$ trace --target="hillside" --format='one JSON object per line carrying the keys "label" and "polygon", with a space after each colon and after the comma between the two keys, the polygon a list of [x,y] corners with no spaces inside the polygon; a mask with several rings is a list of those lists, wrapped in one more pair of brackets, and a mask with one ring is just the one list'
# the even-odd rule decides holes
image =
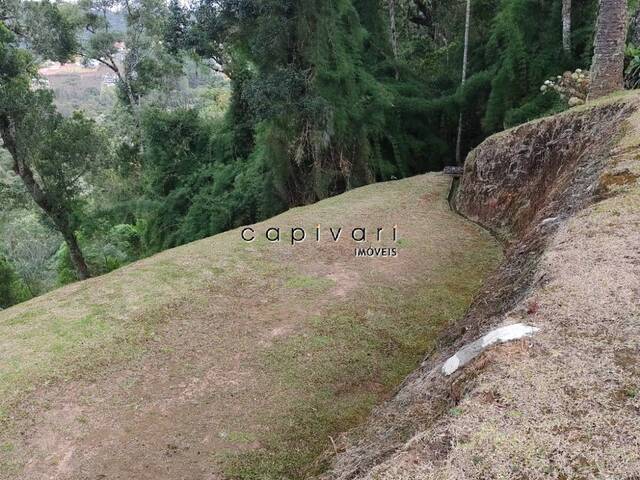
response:
{"label": "hillside", "polygon": [[[339,434],[364,420],[373,406],[389,396],[434,344],[440,332],[463,315],[486,275],[495,268],[501,257],[499,246],[486,231],[452,212],[447,202],[450,180],[438,173],[362,188],[308,207],[295,209],[254,227],[259,239],[246,244],[239,229],[163,253],[102,277],[74,284],[0,313],[0,479],[212,479],[228,473],[241,478],[299,478],[319,471],[326,465],[316,457],[328,448],[333,450]],[[350,234],[353,227],[384,228],[382,241],[371,246],[398,248],[396,258],[356,258]],[[293,247],[287,239],[272,245],[263,236],[268,227],[306,227],[309,239]],[[339,242],[333,242],[328,227],[345,229]],[[322,229],[320,243],[313,238],[317,223]],[[399,239],[394,243],[390,233],[397,224]]]}
{"label": "hillside", "polygon": [[0,480],[640,480],[640,1],[427,0],[347,0],[57,1],[0,0]]}
{"label": "hillside", "polygon": [[[464,176],[451,196],[449,179],[437,173],[366,187],[285,214],[253,227],[257,240],[244,243],[239,229],[160,254],[107,275],[65,288],[0,313],[0,408],[2,412],[0,462],[2,480],[106,478],[137,479],[294,479],[320,475],[326,479],[634,478],[640,474],[640,268],[640,115],[638,95],[629,93],[530,123],[488,138],[467,159]],[[442,369],[444,363],[495,328],[524,323],[534,332],[532,337],[487,348],[452,373]],[[349,237],[354,228],[367,228],[371,248],[387,248],[379,259],[355,256],[359,244]],[[272,244],[263,237],[270,227],[281,227],[284,241]],[[305,228],[307,241],[291,245],[291,228]],[[344,229],[340,241],[332,241],[330,227]],[[378,226],[384,228],[381,242],[374,241]],[[397,224],[397,242],[391,235]]]}
{"label": "hillside", "polygon": [[[505,243],[505,258],[499,269],[493,274],[467,314],[416,371],[405,382],[396,396],[375,412],[365,426],[340,439],[344,449],[325,478],[393,480],[416,479],[632,479],[640,477],[640,144],[640,117],[637,94],[627,94],[521,126],[488,139],[468,156],[464,177],[455,200],[459,212],[495,232]],[[489,348],[447,377],[443,364],[454,354],[496,328],[522,322],[538,330],[532,337]]]}

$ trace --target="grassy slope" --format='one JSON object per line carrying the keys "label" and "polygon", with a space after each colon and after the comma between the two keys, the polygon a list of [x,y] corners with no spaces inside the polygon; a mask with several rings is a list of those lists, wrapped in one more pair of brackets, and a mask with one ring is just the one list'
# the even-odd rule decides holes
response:
{"label": "grassy slope", "polygon": [[[337,226],[391,227],[397,223],[400,233],[398,259],[356,259],[348,233],[335,245],[324,232],[323,241],[296,246],[268,244],[264,239],[246,245],[237,230],[169,251],[104,276],[64,288],[0,313],[0,478],[74,478],[78,475],[137,478],[201,478],[219,471],[242,478],[299,478],[324,467],[316,456],[336,443],[336,434],[358,423],[413,370],[445,324],[462,315],[485,275],[500,261],[500,250],[487,233],[451,213],[446,203],[448,180],[438,174],[370,186],[311,206],[290,211],[257,227],[258,232],[270,226]],[[388,236],[383,245],[394,246]]]}

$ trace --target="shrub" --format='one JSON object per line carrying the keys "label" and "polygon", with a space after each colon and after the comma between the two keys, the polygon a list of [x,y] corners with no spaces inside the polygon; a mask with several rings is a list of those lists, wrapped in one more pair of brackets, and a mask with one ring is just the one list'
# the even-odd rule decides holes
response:
{"label": "shrub", "polygon": [[571,107],[578,105],[584,104],[587,98],[589,90],[589,72],[578,69],[573,72],[568,71],[563,74],[551,79],[545,81],[540,89],[543,94],[547,94],[551,92],[555,93]]}
{"label": "shrub", "polygon": [[0,309],[7,308],[29,298],[29,296],[23,284],[18,277],[13,267],[4,257],[0,257]]}

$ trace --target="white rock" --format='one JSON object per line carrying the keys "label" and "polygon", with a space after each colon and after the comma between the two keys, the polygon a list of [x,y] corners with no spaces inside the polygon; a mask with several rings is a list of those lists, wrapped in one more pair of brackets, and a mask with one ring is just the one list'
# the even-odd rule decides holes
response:
{"label": "white rock", "polygon": [[540,329],[520,323],[499,328],[489,333],[477,340],[465,346],[445,362],[442,368],[442,372],[445,376],[449,376],[462,367],[466,365],[475,358],[492,345],[500,343],[503,343],[531,336]]}

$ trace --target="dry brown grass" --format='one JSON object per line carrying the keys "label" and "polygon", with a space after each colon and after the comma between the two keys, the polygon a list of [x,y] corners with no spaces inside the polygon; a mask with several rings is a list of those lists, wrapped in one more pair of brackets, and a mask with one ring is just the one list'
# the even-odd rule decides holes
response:
{"label": "dry brown grass", "polygon": [[448,179],[434,174],[387,184],[372,185],[306,208],[294,209],[259,226],[337,226],[400,227],[399,257],[374,259],[355,258],[352,241],[309,243],[293,248],[286,244],[243,243],[237,230],[157,255],[108,275],[71,286],[0,313],[0,358],[11,360],[0,362],[0,404],[5,413],[0,440],[0,479],[214,479],[226,473],[242,478],[276,479],[301,477],[324,467],[317,455],[339,441],[339,433],[363,421],[375,404],[387,397],[433,345],[440,331],[463,314],[485,276],[500,259],[500,249],[487,233],[451,212],[446,202]]}

